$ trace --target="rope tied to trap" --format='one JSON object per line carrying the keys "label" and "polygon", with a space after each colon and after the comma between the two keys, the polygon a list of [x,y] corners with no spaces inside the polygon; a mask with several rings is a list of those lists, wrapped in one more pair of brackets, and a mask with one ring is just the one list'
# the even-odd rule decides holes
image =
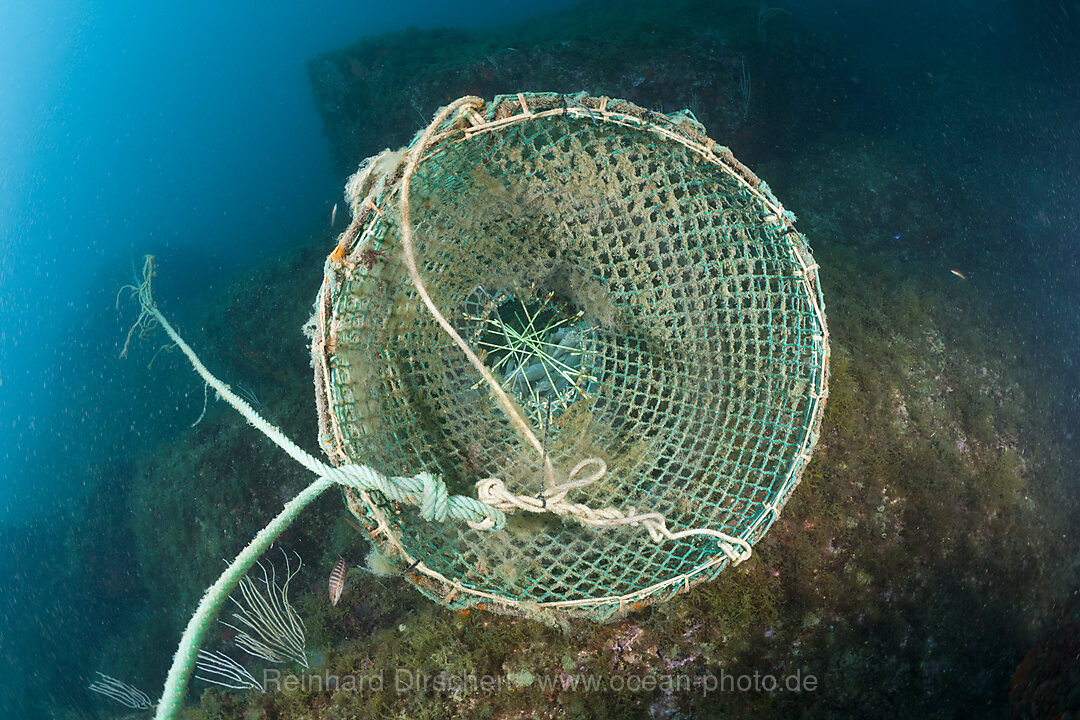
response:
{"label": "rope tied to trap", "polygon": [[[449,104],[406,148],[367,160],[346,187],[354,217],[326,262],[310,330],[321,445],[332,465],[309,455],[209,372],[158,310],[151,295],[152,257],[130,289],[141,311],[124,344],[125,354],[134,335],[162,326],[206,383],[254,426],[316,476],[248,545],[203,597],[181,640],[157,711],[158,720],[176,717],[207,626],[239,579],[309,502],[331,486],[342,487],[348,509],[366,524],[375,548],[408,566],[407,580],[442,605],[462,609],[480,602],[497,611],[549,620],[556,614],[601,619],[671,596],[744,560],[777,517],[802,475],[815,444],[828,388],[828,337],[817,269],[803,235],[765,184],[708,136],[689,112],[663,116],[623,100],[551,93],[521,93],[488,101],[470,97]],[[508,522],[509,513],[541,516]]]}
{"label": "rope tied to trap", "polygon": [[505,514],[500,510],[468,496],[449,495],[445,483],[430,473],[422,472],[412,476],[388,476],[367,465],[355,463],[335,467],[320,460],[301,448],[282,431],[263,418],[249,403],[211,373],[160,311],[153,300],[151,281],[155,274],[154,256],[146,255],[140,281],[124,287],[139,300],[140,314],[129,332],[122,351],[122,357],[128,353],[131,340],[137,332],[141,337],[160,326],[187,358],[204,382],[251,424],[301,465],[328,482],[360,491],[378,491],[391,501],[418,505],[424,520],[444,521],[448,519],[462,520],[476,529],[497,530],[505,526]]}
{"label": "rope tied to trap", "polygon": [[828,336],[816,265],[795,220],[760,179],[708,136],[690,112],[662,116],[621,99],[553,93],[520,93],[487,100],[466,96],[442,108],[406,147],[365,159],[345,186],[352,219],[327,259],[310,331],[322,450],[336,463],[367,462],[402,473],[415,462],[504,514],[540,517],[509,522],[507,534],[456,534],[386,513],[371,497],[345,497],[355,518],[377,526],[377,547],[409,563],[424,557],[413,582],[428,596],[459,609],[477,601],[510,613],[533,615],[533,604],[598,618],[702,580],[743,559],[779,515],[811,456],[827,391]]}
{"label": "rope tied to trap", "polygon": [[[668,529],[666,520],[661,513],[654,512],[640,513],[632,506],[623,511],[611,506],[597,509],[581,503],[573,503],[566,499],[569,492],[599,480],[607,471],[606,464],[600,458],[589,458],[578,463],[570,472],[566,482],[547,489],[537,496],[517,495],[507,490],[504,482],[497,478],[488,478],[477,483],[477,499],[491,507],[508,513],[514,509],[536,513],[550,513],[557,516],[569,516],[584,525],[595,528],[609,528],[621,526],[644,527],[654,542],[660,543],[666,540],[675,540],[696,535],[709,536],[716,539],[718,548],[734,563],[742,562],[750,556],[753,548],[743,539],[708,528],[692,529],[674,532]],[[578,478],[579,473],[591,464],[597,468],[592,474]]]}
{"label": "rope tied to trap", "polygon": [[[277,427],[265,420],[249,403],[211,373],[160,311],[153,299],[151,283],[156,272],[153,255],[146,255],[139,283],[125,286],[139,301],[140,313],[125,341],[121,355],[126,356],[135,333],[143,336],[160,326],[187,358],[204,382],[257,429],[299,463],[321,479],[358,491],[379,492],[389,501],[416,505],[425,521],[461,520],[474,530],[490,531],[503,529],[507,513],[516,510],[570,517],[590,527],[644,526],[655,543],[696,534],[710,535],[719,539],[721,550],[735,562],[749,557],[750,547],[745,541],[708,529],[671,533],[660,513],[639,513],[632,507],[624,511],[611,507],[594,509],[584,504],[566,501],[566,495],[597,480],[607,473],[606,465],[600,458],[589,458],[578,463],[571,471],[566,482],[552,486],[538,497],[511,493],[500,478],[490,477],[477,482],[477,498],[450,494],[444,481],[427,471],[411,476],[388,476],[366,464],[354,463],[332,466],[307,453]],[[590,465],[598,467],[593,474],[579,479],[580,472]]]}

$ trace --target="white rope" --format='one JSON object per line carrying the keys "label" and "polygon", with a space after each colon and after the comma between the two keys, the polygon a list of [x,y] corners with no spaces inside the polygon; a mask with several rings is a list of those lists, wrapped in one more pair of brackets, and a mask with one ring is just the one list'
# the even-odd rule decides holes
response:
{"label": "white rope", "polygon": [[555,485],[555,473],[549,456],[541,443],[525,420],[518,412],[502,387],[471,348],[438,309],[427,291],[418,269],[415,255],[411,217],[410,192],[412,178],[433,136],[444,121],[460,108],[467,107],[472,108],[483,104],[481,98],[466,96],[443,108],[433,120],[419,140],[410,150],[401,179],[400,206],[402,225],[401,240],[405,262],[413,286],[436,322],[459,348],[480,374],[495,396],[497,401],[517,431],[541,456],[547,485]]}
{"label": "white rope", "polygon": [[444,521],[448,519],[464,520],[473,529],[500,529],[505,523],[504,513],[473,498],[458,495],[450,496],[443,481],[426,472],[410,477],[389,477],[366,465],[352,464],[335,467],[323,462],[298,446],[279,428],[271,424],[226,385],[209,372],[194,352],[183,340],[155,305],[151,291],[151,279],[155,273],[153,257],[148,255],[145,260],[141,284],[126,286],[139,297],[141,312],[125,343],[124,354],[136,329],[143,333],[160,325],[180,349],[203,380],[257,429],[299,463],[312,472],[337,484],[359,490],[377,490],[390,500],[418,505],[425,520]]}
{"label": "white rope", "polygon": [[[580,462],[571,470],[567,482],[548,489],[536,496],[516,495],[508,491],[503,481],[497,478],[488,478],[477,484],[478,499],[490,506],[506,512],[517,510],[539,513],[547,512],[560,516],[571,516],[583,525],[600,528],[628,525],[633,527],[644,526],[654,543],[697,535],[711,536],[716,539],[721,552],[737,565],[751,555],[751,546],[746,540],[714,530],[705,528],[673,532],[668,529],[665,517],[658,512],[640,513],[631,506],[625,511],[612,507],[595,509],[580,503],[573,503],[565,500],[569,492],[597,481],[606,474],[606,464],[600,458],[589,458]],[[582,470],[591,464],[598,467],[593,474],[578,478]]]}
{"label": "white rope", "polygon": [[[749,556],[752,547],[744,539],[706,528],[671,532],[661,513],[639,513],[632,507],[624,511],[611,507],[598,509],[565,500],[571,491],[595,482],[607,474],[606,462],[596,457],[581,460],[570,472],[565,483],[551,485],[538,496],[517,495],[509,491],[501,479],[488,478],[477,483],[477,498],[449,494],[444,481],[425,471],[411,477],[389,477],[366,465],[350,464],[335,467],[323,462],[298,446],[279,428],[270,423],[210,372],[157,308],[152,296],[151,281],[155,273],[153,256],[147,255],[144,263],[143,277],[138,286],[126,286],[139,297],[141,312],[124,345],[125,355],[136,330],[144,333],[158,326],[162,327],[206,383],[257,429],[299,463],[320,477],[342,486],[361,491],[377,491],[390,501],[419,505],[421,517],[429,521],[462,520],[475,530],[496,530],[505,526],[505,513],[518,510],[572,517],[584,525],[594,527],[643,526],[654,541],[675,540],[694,535],[704,535],[716,538],[721,551],[734,562],[740,562]],[[490,374],[469,348],[467,352],[506,401],[506,405],[543,452],[543,448]],[[590,465],[597,467],[591,475],[577,477]],[[550,460],[544,452],[545,465],[550,468]],[[428,308],[438,314],[432,302]],[[460,343],[469,347],[454,333]]]}

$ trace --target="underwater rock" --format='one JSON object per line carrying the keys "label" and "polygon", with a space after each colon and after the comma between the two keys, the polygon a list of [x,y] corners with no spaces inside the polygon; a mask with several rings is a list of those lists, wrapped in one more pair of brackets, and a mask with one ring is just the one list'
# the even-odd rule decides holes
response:
{"label": "underwater rock", "polygon": [[[317,56],[308,63],[308,75],[336,167],[343,176],[353,172],[361,160],[387,147],[399,147],[429,122],[435,109],[464,94],[486,97],[522,91],[586,92],[620,98],[668,113],[688,107],[723,145],[739,136],[743,144],[758,140],[771,146],[804,130],[819,131],[822,119],[845,105],[839,101],[852,92],[843,63],[807,33],[789,13],[772,16],[764,33],[759,3],[740,0],[711,4],[705,12],[692,0],[678,0],[660,5],[635,0],[618,4],[591,2],[519,25],[481,31],[440,29],[403,31],[363,38],[347,48]],[[794,115],[787,109],[798,104],[804,111]]]}
{"label": "underwater rock", "polygon": [[1053,718],[1073,717],[1080,712],[1080,593],[1073,595],[1070,601],[1063,609],[1059,622],[1047,631],[1039,641],[1032,646],[1018,666],[1010,682],[1009,692],[1011,717],[1016,719]]}

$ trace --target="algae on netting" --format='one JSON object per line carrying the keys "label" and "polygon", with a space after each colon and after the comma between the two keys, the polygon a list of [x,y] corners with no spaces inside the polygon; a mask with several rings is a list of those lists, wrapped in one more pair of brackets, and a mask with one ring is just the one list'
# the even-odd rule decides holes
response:
{"label": "algae on netting", "polygon": [[[533,603],[595,618],[669,594],[674,581],[689,585],[748,555],[795,487],[814,442],[827,385],[827,332],[816,273],[804,240],[766,186],[684,117],[659,116],[620,100],[542,93],[481,100],[466,97],[448,107],[395,164],[384,159],[363,165],[364,181],[353,182],[357,216],[326,264],[326,286],[359,299],[351,306],[322,307],[326,338],[316,338],[313,355],[339,402],[328,402],[321,420],[332,451],[344,460],[362,457],[401,475],[421,469],[440,475],[454,494],[481,493],[511,513],[505,527],[487,533],[425,524],[419,512],[359,495],[374,525],[392,530],[375,541],[411,560],[423,591],[449,604],[489,603],[512,614]],[[365,337],[366,342],[339,354],[338,338]]]}

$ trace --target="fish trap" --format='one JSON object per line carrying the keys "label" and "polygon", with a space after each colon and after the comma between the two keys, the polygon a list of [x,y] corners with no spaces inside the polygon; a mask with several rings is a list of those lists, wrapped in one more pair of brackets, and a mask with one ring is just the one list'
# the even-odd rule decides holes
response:
{"label": "fish trap", "polygon": [[474,497],[507,513],[504,526],[433,519],[423,509],[373,490],[344,488],[348,508],[366,525],[374,545],[425,594],[452,608],[474,606],[544,619],[570,615],[604,619],[679,592],[748,557],[798,484],[815,444],[827,391],[828,335],[817,269],[805,240],[764,182],[712,141],[690,112],[660,115],[625,101],[583,95],[522,94],[486,101],[467,97],[445,108],[409,147],[367,160],[346,187],[354,218],[326,263],[311,330],[322,447],[335,465],[366,464],[389,476],[425,472],[442,479],[450,493]]}

